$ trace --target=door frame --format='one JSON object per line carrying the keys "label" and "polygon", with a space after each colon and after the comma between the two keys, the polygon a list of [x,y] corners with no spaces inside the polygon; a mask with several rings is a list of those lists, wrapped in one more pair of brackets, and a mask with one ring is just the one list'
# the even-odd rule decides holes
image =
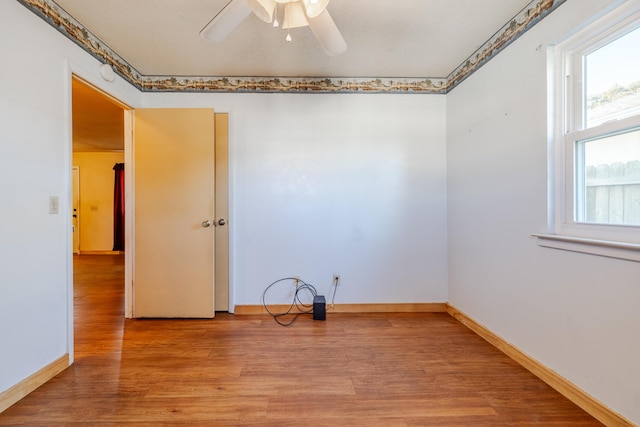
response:
{"label": "door frame", "polygon": [[[228,133],[228,113],[214,112],[215,129],[214,154],[214,220],[215,224],[222,219],[229,220],[229,191]],[[214,311],[230,311],[229,296],[229,228],[228,223],[223,226],[215,226],[214,231],[214,280],[215,286]],[[225,250],[220,250],[221,246]]]}
{"label": "door frame", "polygon": [[[97,62],[91,67],[76,63],[69,59],[64,59],[65,123],[65,175],[66,200],[64,208],[68,217],[72,210],[72,153],[73,134],[72,129],[72,79],[77,78],[92,86],[121,105],[125,111],[124,116],[125,135],[124,144],[125,176],[132,178],[134,174],[133,141],[133,118],[136,105],[141,105],[144,93],[140,92],[140,99],[135,99],[125,93],[118,77],[116,83],[105,81],[101,76],[100,70],[101,64]],[[133,235],[132,214],[135,202],[135,196],[133,190],[133,179],[125,179],[125,246],[131,250],[125,251],[125,281],[124,285],[125,297],[125,318],[131,318],[133,310]],[[71,221],[68,221],[66,230],[67,276],[67,349],[69,356],[69,363],[72,364],[74,359],[74,318],[73,301],[74,295],[73,284],[73,229]],[[234,218],[234,181],[235,170],[234,165],[235,145],[230,142],[234,140],[235,129],[233,107],[225,106],[218,107],[210,106],[217,112],[229,114],[228,153],[229,218]],[[235,305],[235,222],[229,220],[229,312],[233,314]],[[181,105],[186,108],[194,106]],[[128,87],[128,83],[123,84]]]}
{"label": "door frame", "polygon": [[[131,98],[113,87],[109,87],[109,83],[100,77],[100,64],[96,63],[92,70],[85,65],[81,65],[66,58],[63,65],[64,71],[63,89],[64,93],[64,128],[65,140],[64,144],[65,158],[65,174],[64,178],[65,192],[65,201],[61,205],[66,216],[70,218],[73,211],[73,122],[72,82],[74,78],[79,80],[107,96],[119,105],[126,111],[131,108],[128,103],[121,100]],[[66,221],[66,251],[67,313],[67,351],[70,366],[74,361],[74,304],[73,229],[72,221]],[[125,137],[125,162],[131,162],[130,146],[127,149]],[[130,191],[125,187],[125,199],[131,195]],[[125,258],[125,271],[130,267],[130,263]],[[127,219],[125,215],[125,234]],[[129,237],[125,235],[125,244]]]}
{"label": "door frame", "polygon": [[73,227],[72,254],[80,254],[80,208],[79,210],[80,202],[80,185],[79,178],[80,180],[79,166],[72,166],[72,205],[71,210]]}

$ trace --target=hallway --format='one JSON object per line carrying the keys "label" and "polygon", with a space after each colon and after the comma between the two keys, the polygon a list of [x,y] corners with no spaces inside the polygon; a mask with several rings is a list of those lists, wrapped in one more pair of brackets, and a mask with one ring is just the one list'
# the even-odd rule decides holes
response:
{"label": "hallway", "polygon": [[76,362],[103,354],[120,353],[122,349],[122,341],[125,321],[124,316],[124,255],[74,255],[74,288],[75,356]]}

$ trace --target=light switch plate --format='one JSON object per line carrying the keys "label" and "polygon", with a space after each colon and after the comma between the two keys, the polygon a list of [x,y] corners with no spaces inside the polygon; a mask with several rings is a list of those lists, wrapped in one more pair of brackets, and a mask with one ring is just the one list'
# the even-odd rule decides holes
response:
{"label": "light switch plate", "polygon": [[49,201],[49,214],[58,214],[59,212],[59,198],[56,196],[50,196]]}

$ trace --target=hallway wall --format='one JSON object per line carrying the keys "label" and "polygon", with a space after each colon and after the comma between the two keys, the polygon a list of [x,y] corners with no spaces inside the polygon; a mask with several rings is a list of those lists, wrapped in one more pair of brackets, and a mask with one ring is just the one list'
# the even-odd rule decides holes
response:
{"label": "hallway wall", "polygon": [[112,152],[78,152],[73,154],[73,166],[79,166],[80,178],[80,207],[79,211],[80,227],[80,253],[90,251],[112,251],[114,242],[113,231],[114,176],[113,166],[117,163],[124,163],[124,153]]}

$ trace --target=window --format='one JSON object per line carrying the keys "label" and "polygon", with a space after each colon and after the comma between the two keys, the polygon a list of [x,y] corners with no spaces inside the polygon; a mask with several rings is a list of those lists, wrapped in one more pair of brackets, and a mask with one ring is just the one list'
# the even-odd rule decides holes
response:
{"label": "window", "polygon": [[[628,1],[584,28],[550,52],[552,78],[550,92],[552,108],[551,127],[553,158],[550,164],[551,202],[554,206],[549,223],[551,235],[537,236],[543,240],[563,241],[562,246],[571,241],[580,247],[578,251],[640,260],[640,48],[640,5],[634,1]],[[606,248],[615,248],[633,252],[629,256],[608,255]],[[584,245],[599,248],[590,249]],[[541,245],[559,247],[551,244]]]}
{"label": "window", "polygon": [[619,133],[610,133],[591,139],[576,141],[574,149],[575,153],[575,173],[576,177],[574,187],[575,209],[575,221],[579,223],[608,224],[640,226],[640,129],[633,129]]}

